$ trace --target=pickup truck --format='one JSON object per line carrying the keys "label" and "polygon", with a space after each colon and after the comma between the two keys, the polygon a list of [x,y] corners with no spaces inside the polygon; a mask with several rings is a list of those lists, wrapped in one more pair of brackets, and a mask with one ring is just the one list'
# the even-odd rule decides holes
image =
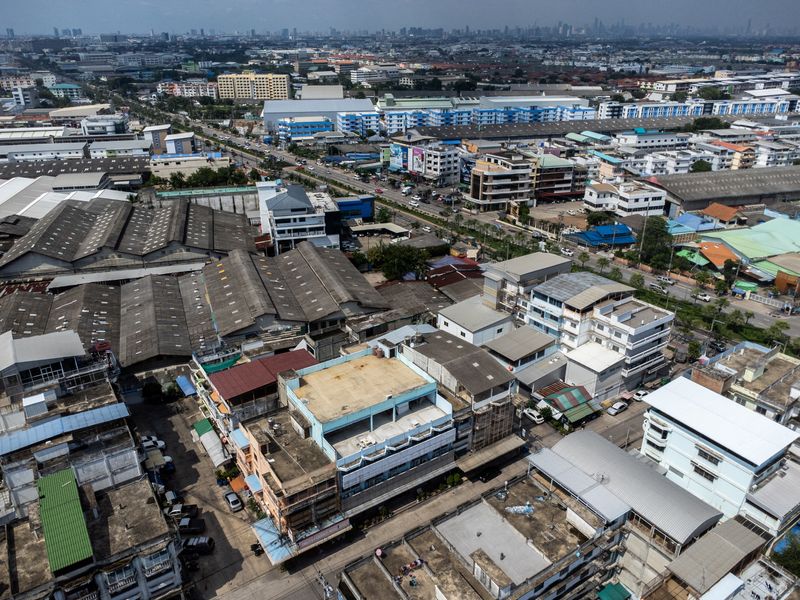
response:
{"label": "pickup truck", "polygon": [[164,513],[167,517],[174,518],[195,518],[198,514],[199,510],[197,505],[193,504],[177,504],[164,509]]}

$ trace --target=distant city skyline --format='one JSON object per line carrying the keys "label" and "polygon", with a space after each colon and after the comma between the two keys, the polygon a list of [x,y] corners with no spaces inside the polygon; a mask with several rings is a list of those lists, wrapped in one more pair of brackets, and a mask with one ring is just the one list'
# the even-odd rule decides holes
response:
{"label": "distant city skyline", "polygon": [[288,28],[300,31],[326,31],[332,28],[348,31],[361,30],[399,29],[403,27],[458,28],[488,29],[509,27],[552,26],[561,21],[577,26],[591,26],[596,17],[608,25],[624,19],[626,24],[678,25],[703,30],[744,30],[749,22],[753,33],[769,28],[777,32],[789,32],[800,25],[800,15],[795,0],[765,0],[760,3],[738,0],[721,1],[699,3],[693,0],[674,0],[668,5],[649,0],[633,3],[626,0],[562,0],[558,2],[539,0],[500,0],[490,4],[483,0],[373,0],[367,4],[354,0],[229,0],[223,3],[212,0],[98,0],[30,0],[4,7],[4,27],[13,28],[17,35],[52,33],[53,28],[81,28],[85,34],[116,32],[137,33],[155,31],[184,32],[193,29],[218,32],[273,31]]}

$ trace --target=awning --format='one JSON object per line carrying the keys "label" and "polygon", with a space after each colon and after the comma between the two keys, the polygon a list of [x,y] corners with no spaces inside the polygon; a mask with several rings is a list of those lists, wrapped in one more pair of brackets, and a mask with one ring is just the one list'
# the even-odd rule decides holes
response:
{"label": "awning", "polygon": [[249,442],[247,438],[240,427],[231,432],[230,437],[233,441],[237,448],[241,449],[245,449],[249,447]]}
{"label": "awning", "polygon": [[470,453],[456,461],[456,466],[464,472],[469,472],[486,464],[497,458],[514,451],[525,445],[525,440],[515,435],[511,435],[483,449]]}
{"label": "awning", "polygon": [[250,491],[254,493],[261,492],[263,488],[259,479],[257,475],[252,474],[245,477],[245,482]]}
{"label": "awning", "polygon": [[208,432],[213,431],[213,427],[209,419],[202,419],[192,425],[194,429],[198,435],[198,437],[201,437]]}
{"label": "awning", "polygon": [[215,467],[218,467],[232,459],[225,449],[218,435],[212,430],[200,435],[200,440],[208,455]]}
{"label": "awning", "polygon": [[197,392],[194,386],[189,379],[189,378],[183,375],[181,375],[176,378],[176,382],[182,391],[185,396],[191,396],[196,394]]}
{"label": "awning", "polygon": [[253,531],[271,563],[274,566],[282,563],[303,551],[307,550],[352,529],[349,519],[338,514],[309,531],[303,533],[309,533],[295,543],[288,537],[280,534],[271,518],[267,517],[252,524]]}
{"label": "awning", "polygon": [[246,489],[247,487],[244,477],[240,473],[235,479],[230,480],[229,484],[233,492],[239,493]]}
{"label": "awning", "polygon": [[599,600],[626,600],[630,598],[631,594],[625,587],[618,583],[612,583],[607,585],[597,593]]}
{"label": "awning", "polygon": [[586,402],[569,409],[563,412],[563,416],[571,423],[577,423],[586,418],[599,411]]}

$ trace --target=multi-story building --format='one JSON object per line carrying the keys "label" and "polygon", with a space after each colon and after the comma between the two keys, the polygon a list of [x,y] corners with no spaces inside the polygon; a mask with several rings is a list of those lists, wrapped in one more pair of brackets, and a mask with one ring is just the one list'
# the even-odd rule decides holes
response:
{"label": "multi-story building", "polygon": [[350,529],[351,518],[452,469],[455,434],[450,403],[437,393],[436,381],[401,355],[389,358],[370,347],[327,362],[283,373],[278,377],[282,408],[270,415],[241,425],[242,436],[234,432],[238,461],[254,497],[269,516],[253,526],[271,562],[277,564],[310,549]]}
{"label": "multi-story building", "polygon": [[143,138],[147,141],[149,141],[154,154],[163,154],[167,152],[167,147],[166,140],[167,136],[171,134],[171,125],[167,124],[156,125],[145,127],[143,131]]}
{"label": "multi-story building", "polygon": [[379,83],[394,80],[399,80],[401,73],[397,65],[389,64],[384,65],[364,66],[350,71],[349,75],[352,83],[357,84],[364,84]]}
{"label": "multi-story building", "polygon": [[460,162],[461,152],[458,147],[451,145],[436,143],[429,138],[420,137],[403,140],[399,136],[391,142],[389,170],[406,172],[428,179],[438,186],[452,185],[458,182],[460,174]]}
{"label": "multi-story building", "polygon": [[289,75],[272,73],[260,74],[249,71],[238,74],[218,75],[217,82],[219,97],[223,99],[283,100],[290,98],[290,80]]}
{"label": "multi-story building", "polygon": [[381,131],[381,122],[379,113],[374,112],[340,112],[336,114],[336,130],[345,133],[352,133],[362,137],[369,137],[371,131],[373,136]]}
{"label": "multi-story building", "polygon": [[150,142],[143,140],[116,140],[106,142],[96,141],[91,143],[89,147],[89,154],[90,158],[111,158],[125,156],[136,156],[149,157],[150,153]]}
{"label": "multi-story building", "polygon": [[37,87],[15,87],[12,91],[12,98],[15,106],[26,108],[36,108],[39,104],[39,95]]}
{"label": "multi-story building", "polygon": [[86,136],[91,136],[112,135],[124,133],[128,132],[128,120],[126,116],[122,115],[94,115],[82,119],[80,124],[82,134]]}
{"label": "multi-story building", "polygon": [[715,140],[708,144],[700,146],[704,149],[708,150],[707,146],[711,146],[723,150],[729,158],[729,160],[722,159],[722,169],[726,168],[734,170],[751,168],[755,161],[755,153],[751,145],[736,144],[719,140]]}
{"label": "multi-story building", "polygon": [[562,158],[546,153],[538,153],[530,156],[531,164],[532,197],[534,205],[571,200],[581,197],[584,191],[585,179],[575,177],[575,165],[571,160]]}
{"label": "multi-story building", "polygon": [[437,316],[437,328],[475,345],[480,346],[498,337],[508,333],[513,329],[513,317],[509,313],[493,309],[478,296],[473,296],[460,302],[444,308],[440,310]]}
{"label": "multi-story building", "polygon": [[724,100],[708,101],[696,98],[687,100],[683,102],[672,101],[660,102],[643,102],[624,104],[613,102],[601,102],[598,109],[598,115],[599,119],[612,118],[637,119],[683,117],[721,116],[729,115],[734,116],[777,115],[786,114],[795,110],[797,105],[797,97],[790,97],[756,98],[747,98],[732,100]]}
{"label": "multi-story building", "polygon": [[800,438],[800,434],[736,403],[688,378],[680,377],[648,395],[647,401],[650,406],[646,414],[641,452],[666,470],[666,477],[723,513],[726,519],[739,515],[772,535],[780,534],[800,517],[800,465],[787,450]]}
{"label": "multi-story building", "polygon": [[83,95],[82,90],[80,86],[76,84],[64,83],[61,83],[46,87],[55,97],[73,100],[80,99]]}
{"label": "multi-story building", "polygon": [[262,234],[269,233],[272,240],[275,256],[293,249],[302,241],[309,241],[320,247],[338,248],[339,240],[339,232],[337,226],[339,212],[338,208],[329,195],[321,192],[307,193],[303,186],[297,185],[282,186],[282,181],[258,182],[257,187],[259,198],[260,221]]}
{"label": "multi-story building", "polygon": [[659,216],[664,214],[666,205],[666,191],[639,181],[630,181],[615,185],[608,183],[592,183],[586,186],[584,197],[584,206],[589,212],[598,211],[610,212],[621,217],[634,215],[651,216]]}
{"label": "multi-story building", "polygon": [[166,154],[191,154],[194,152],[195,140],[195,134],[192,132],[184,132],[182,133],[178,133],[166,135],[164,138],[166,150]]}
{"label": "multi-story building", "polygon": [[755,142],[752,146],[754,154],[753,162],[752,166],[756,168],[767,167],[771,167],[792,166],[800,157],[800,144],[797,140],[774,141],[767,141],[764,140]]}
{"label": "multi-story building", "polygon": [[334,124],[330,119],[320,116],[304,116],[302,117],[288,117],[277,121],[277,132],[279,140],[283,143],[293,143],[313,140],[316,134],[323,132],[329,132],[334,130]]}
{"label": "multi-story building", "polygon": [[204,79],[188,79],[188,80],[176,82],[167,81],[158,83],[156,88],[158,93],[171,96],[192,97],[208,97],[214,99],[219,98],[218,84]]}
{"label": "multi-story building", "polygon": [[620,146],[630,147],[638,149],[649,150],[660,149],[678,149],[687,147],[690,134],[686,133],[667,132],[657,131],[634,130],[620,133],[615,136],[616,143]]}
{"label": "multi-story building", "polygon": [[48,144],[20,144],[5,146],[0,146],[0,162],[29,161],[70,160],[79,160],[87,157],[87,142],[59,142]]}
{"label": "multi-story building", "polygon": [[531,198],[532,191],[531,182],[532,165],[530,161],[520,153],[512,151],[501,151],[487,154],[477,160],[471,172],[469,192],[464,198],[465,203],[482,212],[499,210],[506,211],[510,202],[528,202]]}
{"label": "multi-story building", "polygon": [[529,307],[530,293],[534,286],[560,274],[568,273],[571,269],[572,261],[565,257],[549,253],[537,252],[505,261],[485,265],[482,300],[491,308],[511,313],[519,321],[524,322]]}

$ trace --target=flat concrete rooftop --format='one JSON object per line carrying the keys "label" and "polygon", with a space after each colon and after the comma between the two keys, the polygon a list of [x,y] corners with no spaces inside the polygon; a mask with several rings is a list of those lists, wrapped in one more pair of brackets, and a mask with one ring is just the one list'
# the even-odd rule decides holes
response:
{"label": "flat concrete rooftop", "polygon": [[[6,565],[9,577],[0,580],[0,598],[9,598],[33,589],[41,585],[45,585],[53,579],[49,567],[43,535],[36,536],[33,531],[30,522],[26,520],[13,523],[9,528],[9,537],[0,543],[3,552],[0,556],[0,561]],[[38,503],[35,510],[38,519]]]}
{"label": "flat concrete rooftop", "polygon": [[627,313],[633,313],[632,317],[626,320],[620,320],[620,323],[634,327],[653,322],[668,316],[666,311],[660,310],[638,300],[632,298],[616,305],[613,309],[607,316],[614,319],[618,319]]}
{"label": "flat concrete rooftop", "polygon": [[87,525],[95,557],[102,560],[168,534],[169,529],[153,493],[148,480],[144,479],[127,484],[117,488],[99,492],[96,496],[99,514],[99,518],[93,520],[91,512],[85,512]]}
{"label": "flat concrete rooftop", "polygon": [[391,421],[391,414],[387,412],[373,417],[373,430],[369,430],[369,421],[365,420],[325,436],[340,456],[345,457],[353,455],[372,443],[380,444],[386,440],[406,433],[420,426],[447,415],[443,410],[427,401],[423,401],[410,407],[409,412],[398,417],[395,421]]}
{"label": "flat concrete rooftop", "polygon": [[266,445],[274,441],[274,451],[270,451],[266,458],[274,460],[269,464],[282,485],[333,464],[312,439],[304,439],[295,430],[292,424],[289,410],[283,409],[269,415],[271,422],[265,417],[245,422],[244,427],[250,432],[260,445]]}
{"label": "flat concrete rooftop", "polygon": [[395,396],[425,385],[429,382],[398,359],[390,358],[379,358],[370,354],[338,365],[326,368],[304,376],[300,379],[300,387],[293,392],[320,422],[325,423],[357,412],[384,401],[390,396]]}

